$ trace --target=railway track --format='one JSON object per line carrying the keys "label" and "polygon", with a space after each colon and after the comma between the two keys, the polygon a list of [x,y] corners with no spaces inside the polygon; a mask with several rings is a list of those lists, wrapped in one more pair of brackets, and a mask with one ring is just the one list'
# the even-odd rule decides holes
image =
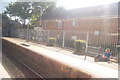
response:
{"label": "railway track", "polygon": [[12,56],[8,54],[7,55],[7,51],[3,50],[2,55],[2,63],[5,68],[8,72],[10,74],[11,78],[40,78],[42,80],[47,80],[45,78],[36,72],[28,66],[19,60]]}

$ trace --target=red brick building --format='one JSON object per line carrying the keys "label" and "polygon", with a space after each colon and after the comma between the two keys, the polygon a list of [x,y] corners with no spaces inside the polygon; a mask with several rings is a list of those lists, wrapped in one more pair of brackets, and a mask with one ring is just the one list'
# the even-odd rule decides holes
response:
{"label": "red brick building", "polygon": [[[120,28],[118,28],[118,3],[114,3],[110,4],[104,5],[89,7],[81,8],[69,10],[66,10],[59,13],[49,13],[42,16],[42,21],[43,29],[48,30],[57,30],[72,31],[87,32],[91,32],[95,33],[93,32],[102,33],[118,33],[118,32]],[[113,38],[112,42],[116,41],[120,41],[116,38],[118,37],[115,38],[113,37],[109,37],[112,38]],[[106,36],[107,39],[101,40],[102,42],[105,40],[109,40],[108,36],[107,38]],[[94,40],[98,37],[94,37],[96,38],[91,40],[93,41],[91,42],[95,42],[93,40]],[[100,37],[99,35],[98,38]],[[105,41],[106,42],[108,41]]]}
{"label": "red brick building", "polygon": [[42,20],[42,24],[44,28],[44,29],[55,30],[70,30],[87,31],[92,31],[109,32],[118,32],[118,3],[114,3],[112,4],[105,5],[90,7],[82,8],[70,10],[67,10],[60,13],[50,13],[46,15],[43,15]]}

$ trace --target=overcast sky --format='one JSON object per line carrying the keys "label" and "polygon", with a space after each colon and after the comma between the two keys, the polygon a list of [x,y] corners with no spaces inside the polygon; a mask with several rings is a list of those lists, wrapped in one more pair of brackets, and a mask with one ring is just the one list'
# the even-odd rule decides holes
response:
{"label": "overcast sky", "polygon": [[59,0],[58,3],[58,5],[64,6],[66,9],[71,9],[85,7],[94,6],[98,5],[107,4],[118,2],[120,1],[120,0]]}
{"label": "overcast sky", "polygon": [[[66,9],[74,9],[74,8],[89,7],[89,6],[101,5],[101,4],[109,4],[109,3],[114,3],[120,1],[120,0],[58,0],[58,3],[57,4],[58,6],[62,6],[65,7]],[[3,12],[5,10],[5,6],[8,5],[12,1],[12,2],[17,0],[0,0],[0,13]],[[26,0],[26,1],[29,1],[29,0]],[[53,1],[55,1],[53,0]],[[24,0],[25,1],[25,0]]]}

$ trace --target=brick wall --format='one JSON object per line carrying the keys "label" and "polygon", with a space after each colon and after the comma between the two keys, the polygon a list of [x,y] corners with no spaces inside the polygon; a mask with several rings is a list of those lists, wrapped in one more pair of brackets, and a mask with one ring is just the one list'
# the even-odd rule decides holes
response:
{"label": "brick wall", "polygon": [[[53,30],[71,30],[86,31],[94,31],[99,30],[103,32],[118,32],[118,15],[117,17],[118,13],[118,3],[114,3],[110,4],[102,5],[90,7],[80,8],[69,10],[64,10],[61,15],[61,13],[51,13],[44,15],[43,15],[42,19],[43,21],[47,21],[47,25],[48,25],[46,29]],[[61,29],[56,27],[57,23],[56,21],[60,21],[58,20],[62,20],[64,24],[63,25],[61,28]],[[78,27],[74,27],[72,26],[72,22],[73,20],[77,20],[78,24]],[[60,17],[61,16],[63,17]]]}
{"label": "brick wall", "polygon": [[[44,23],[48,24],[46,25],[48,26],[44,29],[53,30],[69,30],[70,32],[70,30],[85,31],[93,31],[108,32],[118,32],[118,18],[116,17],[106,17],[100,18],[102,17],[94,18],[90,17],[92,18],[84,18],[74,19],[70,19],[60,20],[63,21],[63,24],[61,28],[59,28],[58,29],[56,20],[53,20],[45,22],[43,21],[42,23],[44,27]],[[76,20],[78,25],[79,26],[74,27],[76,26],[73,26],[73,20]]]}

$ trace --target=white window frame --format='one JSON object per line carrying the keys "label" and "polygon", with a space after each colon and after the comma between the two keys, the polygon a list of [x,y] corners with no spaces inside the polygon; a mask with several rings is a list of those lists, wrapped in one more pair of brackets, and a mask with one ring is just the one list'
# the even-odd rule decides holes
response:
{"label": "white window frame", "polygon": [[77,20],[73,20],[72,23],[73,28],[74,27],[78,27],[78,21]]}
{"label": "white window frame", "polygon": [[57,27],[60,28],[62,28],[63,25],[61,20],[60,19],[57,23]]}

